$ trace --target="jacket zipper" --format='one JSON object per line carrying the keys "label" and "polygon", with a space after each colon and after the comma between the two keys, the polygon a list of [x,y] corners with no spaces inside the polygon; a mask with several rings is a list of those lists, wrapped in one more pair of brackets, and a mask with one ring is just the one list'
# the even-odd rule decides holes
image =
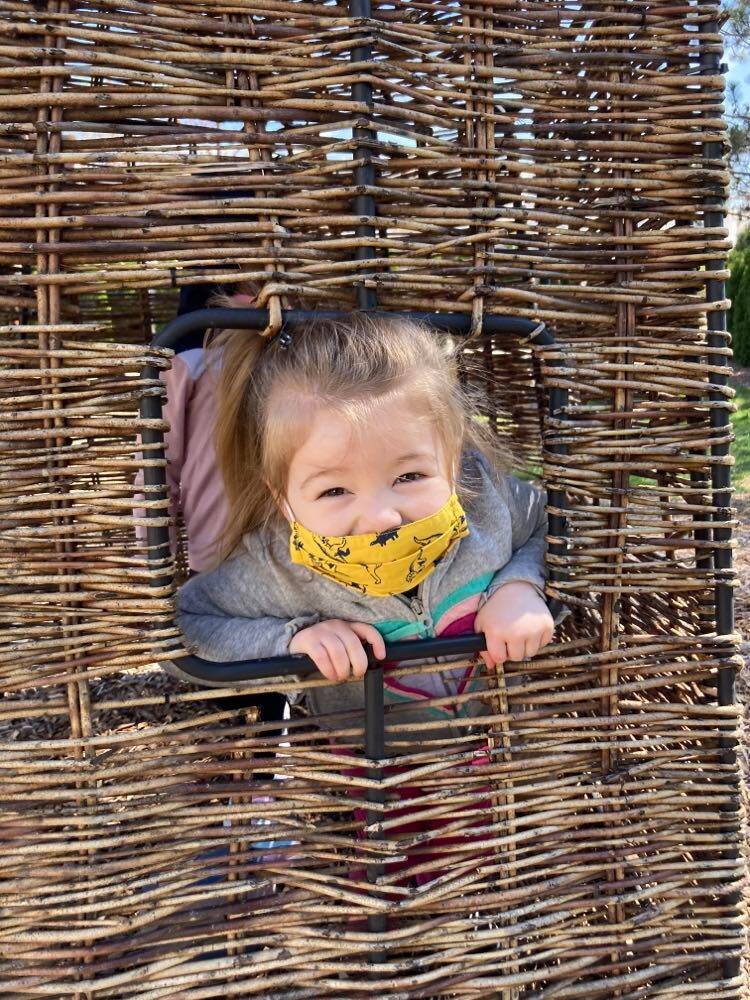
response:
{"label": "jacket zipper", "polygon": [[408,598],[399,595],[399,599],[410,608],[412,612],[418,619],[429,636],[433,624],[431,616],[426,612],[424,602],[422,597],[423,591],[423,584],[419,584],[417,591],[417,596]]}

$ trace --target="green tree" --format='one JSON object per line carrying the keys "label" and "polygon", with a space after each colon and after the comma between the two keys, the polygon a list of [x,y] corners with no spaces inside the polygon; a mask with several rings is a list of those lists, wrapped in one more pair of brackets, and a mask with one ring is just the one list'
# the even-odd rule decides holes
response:
{"label": "green tree", "polygon": [[732,55],[745,54],[746,47],[750,41],[750,0],[727,0],[722,4],[725,47]]}
{"label": "green tree", "polygon": [[732,336],[732,343],[735,360],[742,365],[750,365],[750,227],[746,227],[739,235],[735,246],[729,255],[728,261],[731,276],[727,284],[727,294],[732,303],[728,317],[728,323]]}
{"label": "green tree", "polygon": [[[750,200],[750,109],[746,94],[746,88],[736,82],[727,81],[725,116],[727,120],[729,145],[727,162],[730,174],[729,211],[741,218],[747,217]],[[726,0],[722,5],[723,36],[726,54],[746,78],[750,69],[750,0]]]}

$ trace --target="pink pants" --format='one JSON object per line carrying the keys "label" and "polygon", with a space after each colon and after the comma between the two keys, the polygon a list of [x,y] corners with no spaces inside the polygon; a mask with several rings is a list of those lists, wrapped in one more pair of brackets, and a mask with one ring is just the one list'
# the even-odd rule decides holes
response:
{"label": "pink pants", "polygon": [[[384,839],[394,839],[427,833],[435,833],[454,823],[457,817],[455,812],[449,817],[443,816],[412,818],[416,813],[431,808],[429,803],[415,807],[407,803],[422,796],[422,789],[412,785],[403,785],[388,789],[385,796],[395,796],[403,805],[395,806],[387,801],[384,817],[389,820],[400,818],[404,821],[390,827],[383,833]],[[404,860],[386,865],[385,875],[397,872],[404,874],[397,882],[397,886],[410,884],[423,885],[446,873],[433,867],[428,871],[411,874],[411,870],[433,861],[443,853],[441,849],[454,845],[463,845],[481,842],[481,837],[453,833],[444,837],[432,837],[424,843],[414,847],[412,855],[408,853]],[[472,766],[485,766],[490,762],[487,749],[477,751],[472,762]],[[382,769],[385,776],[403,773],[407,768],[390,765]],[[364,767],[356,767],[343,772],[351,777],[361,777],[366,773]],[[472,809],[489,809],[491,804],[489,798],[470,804]],[[354,810],[355,819],[366,825],[366,809],[359,807]],[[350,878],[358,881],[364,879],[364,872],[360,869],[350,871]],[[358,839],[364,839],[368,835],[361,828],[357,833]],[[483,790],[489,792],[489,787]]]}

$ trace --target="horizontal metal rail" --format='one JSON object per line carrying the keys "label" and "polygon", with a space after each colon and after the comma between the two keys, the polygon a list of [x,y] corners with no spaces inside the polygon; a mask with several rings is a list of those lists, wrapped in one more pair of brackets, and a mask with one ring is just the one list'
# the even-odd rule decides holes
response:
{"label": "horizontal metal rail", "polygon": [[[305,676],[317,670],[308,656],[295,655],[229,662],[215,662],[192,655],[179,656],[180,670],[200,682],[226,683],[292,675]],[[185,314],[174,319],[159,332],[152,342],[153,347],[173,348],[188,334],[207,329],[265,329],[270,319],[266,309],[212,308]],[[485,649],[484,636],[475,634],[448,638],[437,638],[393,643],[386,646],[386,661],[402,661],[449,656],[469,657]],[[544,324],[517,317],[499,315],[485,315],[479,339],[503,335],[517,336],[539,345],[554,345],[555,339]],[[142,430],[142,442],[147,446],[149,462],[143,472],[149,498],[167,497],[163,432],[151,426]],[[471,316],[463,313],[388,312],[376,310],[391,317],[402,317],[427,324],[433,328],[457,336],[468,336],[471,331]],[[155,524],[147,528],[148,560],[160,570],[152,584],[162,587],[172,582],[162,568],[170,562],[170,535],[167,525]],[[553,512],[549,516],[549,546],[560,556],[565,545],[566,526],[564,492],[550,489],[548,499]],[[289,310],[283,313],[283,329],[293,334],[295,330],[322,318],[346,318],[352,314],[343,311]],[[159,393],[147,393],[141,398],[140,415],[146,421],[153,423],[162,420],[162,399]],[[567,403],[567,391],[554,386],[549,395],[550,413],[559,417]],[[152,382],[160,377],[158,367],[149,364],[142,372],[143,378]],[[163,520],[163,512],[149,507],[146,517]],[[561,579],[561,570],[551,569],[550,578],[556,583]],[[556,615],[561,603],[553,599],[549,609]],[[373,667],[381,663],[370,654],[369,662]],[[556,445],[552,450],[563,453],[564,445]]]}

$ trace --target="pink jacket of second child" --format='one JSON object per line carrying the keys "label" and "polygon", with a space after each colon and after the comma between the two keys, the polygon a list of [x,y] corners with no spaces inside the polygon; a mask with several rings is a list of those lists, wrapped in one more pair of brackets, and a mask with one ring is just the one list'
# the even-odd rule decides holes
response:
{"label": "pink jacket of second child", "polygon": [[[165,434],[166,478],[172,519],[181,511],[186,530],[189,568],[194,574],[214,568],[218,562],[218,544],[225,527],[228,510],[223,481],[217,462],[214,441],[217,406],[217,373],[213,364],[207,364],[207,353],[203,346],[205,330],[186,335],[176,349],[171,368],[161,374],[167,390],[162,415],[170,427]],[[179,315],[207,307],[220,286],[205,284],[185,286],[181,291]],[[222,302],[242,309],[255,304],[255,291],[251,295],[246,286],[238,285],[236,290]],[[145,527],[137,530],[138,537],[145,541]],[[136,477],[136,485],[143,485],[142,473]],[[176,549],[176,536],[172,530],[172,549]]]}
{"label": "pink jacket of second child", "polygon": [[217,565],[217,541],[224,528],[227,514],[227,505],[221,474],[217,467],[213,435],[216,416],[216,378],[214,370],[206,365],[206,353],[202,347],[192,347],[175,355],[171,368],[163,376],[168,392],[163,411],[164,418],[169,424],[169,431],[165,434],[166,476],[170,500],[170,513],[174,516],[177,510],[181,510],[187,533],[189,569],[197,573]]}

